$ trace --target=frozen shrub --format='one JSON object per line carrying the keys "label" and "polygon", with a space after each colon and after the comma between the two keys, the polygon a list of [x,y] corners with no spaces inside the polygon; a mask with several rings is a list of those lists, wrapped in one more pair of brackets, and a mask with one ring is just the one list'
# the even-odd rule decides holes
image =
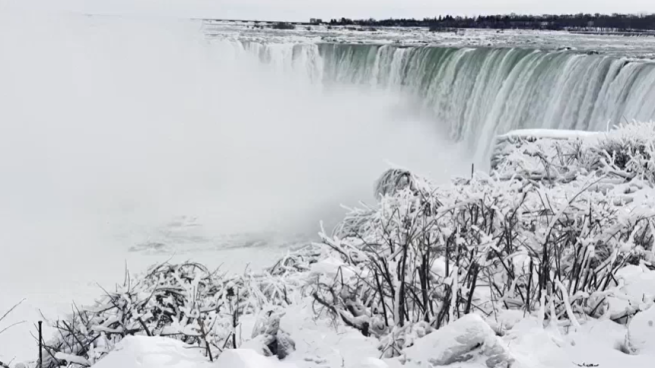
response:
{"label": "frozen shrub", "polygon": [[378,180],[377,192],[381,194],[377,207],[353,210],[334,237],[322,233],[323,245],[343,261],[342,272],[317,280],[313,296],[321,309],[362,332],[382,337],[381,349],[389,356],[397,356],[407,347],[413,333],[411,327],[419,323],[438,329],[472,312],[493,315],[498,308],[519,310],[567,319],[577,326],[577,315],[588,314],[597,317],[605,299],[599,296],[616,286],[615,272],[628,264],[652,260],[655,205],[652,198],[643,194],[652,186],[648,165],[642,165],[649,157],[643,149],[621,151],[631,159],[609,160],[602,147],[612,141],[649,142],[653,129],[643,129],[645,137],[629,133],[633,127],[620,127],[607,134],[576,134],[572,140],[532,133],[535,137],[509,139],[511,145],[496,163],[491,175],[476,174],[471,180],[460,179],[447,186],[435,186],[406,171],[390,170]]}
{"label": "frozen shrub", "polygon": [[[159,336],[173,338],[202,349],[210,360],[218,357],[223,350],[237,347],[237,330],[240,315],[258,313],[266,306],[286,306],[289,302],[285,284],[281,278],[267,273],[228,277],[212,271],[197,263],[187,263],[178,265],[162,264],[151,268],[145,275],[134,278],[127,273],[125,283],[112,291],[107,291],[94,307],[77,309],[68,319],[55,321],[51,324],[59,331],[46,345],[43,367],[51,368],[58,367],[64,362],[73,363],[86,361],[92,364],[106,355],[120,341],[127,336]],[[275,331],[273,342],[279,354],[291,343]]]}

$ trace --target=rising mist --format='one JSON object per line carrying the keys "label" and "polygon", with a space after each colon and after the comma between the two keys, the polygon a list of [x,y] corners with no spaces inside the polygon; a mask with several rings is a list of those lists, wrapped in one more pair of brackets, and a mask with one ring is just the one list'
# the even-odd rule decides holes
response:
{"label": "rising mist", "polygon": [[[138,18],[26,15],[2,16],[0,71],[0,167],[4,175],[0,185],[0,217],[12,230],[2,236],[27,254],[36,251],[57,254],[98,247],[101,238],[117,231],[158,226],[180,215],[196,217],[211,234],[266,231],[316,233],[320,219],[332,223],[344,214],[339,205],[372,200],[373,181],[391,162],[439,178],[448,178],[454,171],[466,172],[469,164],[459,165],[458,153],[427,124],[413,117],[401,96],[353,87],[334,88],[327,92],[300,77],[273,68],[234,52],[233,44],[207,41],[197,22]],[[131,244],[113,245],[126,248]]]}

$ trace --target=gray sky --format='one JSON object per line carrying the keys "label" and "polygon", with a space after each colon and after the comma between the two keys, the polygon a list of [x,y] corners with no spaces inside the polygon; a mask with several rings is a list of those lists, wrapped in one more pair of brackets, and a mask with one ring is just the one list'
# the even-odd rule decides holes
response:
{"label": "gray sky", "polygon": [[355,18],[415,17],[419,18],[445,14],[459,14],[474,15],[496,13],[575,13],[579,12],[622,13],[655,12],[655,1],[651,0],[463,0],[452,1],[436,0],[61,0],[56,2],[44,0],[0,0],[0,4],[9,3],[23,8],[44,9],[55,7],[63,9],[95,13],[119,13],[142,14],[190,17],[208,17],[238,19],[291,20],[298,21],[306,20],[311,17],[318,17],[326,19],[344,16]]}

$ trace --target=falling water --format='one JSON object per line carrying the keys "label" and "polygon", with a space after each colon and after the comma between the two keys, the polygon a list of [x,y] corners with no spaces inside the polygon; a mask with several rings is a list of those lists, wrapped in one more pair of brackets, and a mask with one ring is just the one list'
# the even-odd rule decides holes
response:
{"label": "falling water", "polygon": [[300,71],[309,78],[326,86],[334,84],[355,84],[405,92],[416,100],[421,108],[448,133],[452,140],[465,142],[472,147],[482,147],[486,154],[491,136],[520,128],[534,128],[600,130],[622,122],[636,120],[647,121],[655,119],[655,62],[637,61],[600,54],[595,55],[565,51],[547,51],[519,48],[477,48],[409,47],[389,45],[333,44],[271,44],[251,42],[238,42],[233,45],[240,50],[256,54],[261,61],[272,64],[283,69]]}

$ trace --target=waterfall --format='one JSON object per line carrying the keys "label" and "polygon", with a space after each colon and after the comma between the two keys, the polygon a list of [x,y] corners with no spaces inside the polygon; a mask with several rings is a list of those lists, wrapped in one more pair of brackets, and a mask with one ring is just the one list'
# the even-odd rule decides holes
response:
{"label": "waterfall", "polygon": [[647,121],[655,120],[655,62],[624,59],[600,54],[586,54],[569,51],[549,51],[519,48],[484,48],[412,47],[389,45],[340,44],[272,44],[243,41],[236,46],[242,51],[256,54],[260,60],[284,69],[299,71],[314,81],[327,86],[331,84],[355,84],[400,91],[414,97],[434,121],[445,129],[451,138],[479,148],[481,144],[487,146],[494,135],[521,128],[567,129],[600,131],[618,123],[635,120]]}

